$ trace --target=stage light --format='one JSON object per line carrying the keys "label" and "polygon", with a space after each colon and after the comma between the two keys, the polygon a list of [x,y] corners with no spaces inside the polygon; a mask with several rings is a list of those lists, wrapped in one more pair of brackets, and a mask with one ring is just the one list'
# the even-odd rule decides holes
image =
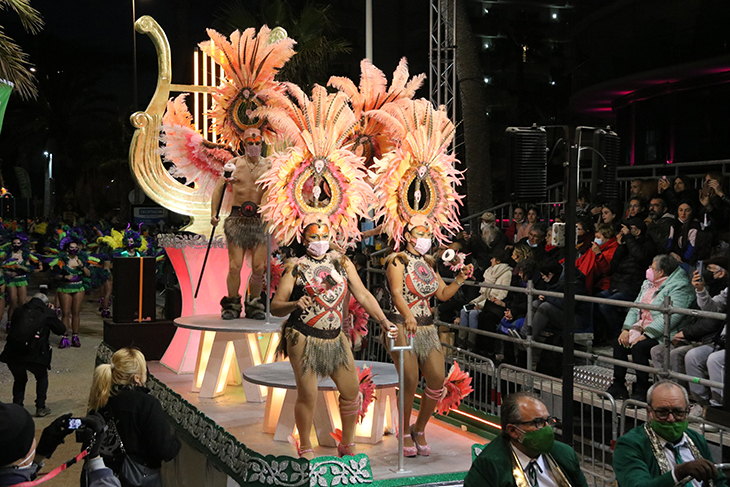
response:
{"label": "stage light", "polygon": [[556,83],[554,80],[551,80],[550,83],[550,85],[554,86]]}
{"label": "stage light", "polygon": [[552,13],[552,18],[553,20],[557,20],[558,16],[558,14],[556,13]]}
{"label": "stage light", "polygon": [[491,78],[485,76],[484,79],[484,83],[486,84],[490,84],[491,80]]}

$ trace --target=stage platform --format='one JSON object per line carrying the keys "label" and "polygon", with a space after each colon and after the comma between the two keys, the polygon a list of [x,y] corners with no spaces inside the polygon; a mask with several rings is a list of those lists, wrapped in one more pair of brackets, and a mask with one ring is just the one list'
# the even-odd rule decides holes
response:
{"label": "stage platform", "polygon": [[[167,412],[185,443],[206,456],[209,463],[229,476],[228,482],[241,483],[285,486],[310,485],[310,479],[306,480],[301,476],[309,467],[304,459],[295,459],[295,449],[288,442],[274,441],[273,434],[262,433],[266,404],[247,402],[241,387],[228,387],[225,395],[202,400],[197,393],[191,391],[189,375],[179,375],[157,362],[148,362],[151,379],[148,384]],[[358,455],[346,463],[350,484],[389,485],[458,485],[471,464],[471,447],[476,443],[486,443],[484,438],[434,418],[429,424],[427,434],[433,453],[428,457],[405,458],[405,469],[411,473],[398,473],[397,436],[387,434],[379,444],[358,443],[357,447]],[[335,464],[327,474],[334,474],[342,465],[341,460],[331,457],[336,454],[336,448],[315,446],[315,455],[327,457],[314,460],[310,475],[318,475],[327,464]],[[111,355],[111,350],[100,349],[99,360]],[[185,465],[175,465],[176,477],[180,478]],[[366,464],[365,454],[369,460],[370,474],[363,468]],[[331,485],[316,478],[318,485]],[[316,444],[316,436],[312,433],[312,439]],[[415,422],[415,413],[410,422]]]}

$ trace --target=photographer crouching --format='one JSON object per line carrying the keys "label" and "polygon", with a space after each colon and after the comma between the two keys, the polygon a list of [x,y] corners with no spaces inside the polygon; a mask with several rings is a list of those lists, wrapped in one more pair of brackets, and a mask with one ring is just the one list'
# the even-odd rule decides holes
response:
{"label": "photographer crouching", "polygon": [[[106,468],[99,452],[106,430],[106,425],[102,417],[96,413],[83,418],[73,418],[70,413],[58,418],[44,429],[39,441],[35,441],[35,424],[30,414],[20,405],[0,403],[0,487],[11,486],[29,486],[38,485],[54,477],[78,461],[84,458],[84,465],[81,477],[81,485],[91,487],[122,486],[110,468]],[[82,443],[82,453],[60,465],[44,476],[38,478],[38,473],[44,465],[42,459],[50,459],[57,447],[64,442],[65,436],[76,432],[76,441]]]}

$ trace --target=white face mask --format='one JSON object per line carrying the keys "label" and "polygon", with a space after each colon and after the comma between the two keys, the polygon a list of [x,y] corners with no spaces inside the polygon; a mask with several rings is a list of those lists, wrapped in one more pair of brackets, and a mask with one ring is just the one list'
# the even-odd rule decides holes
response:
{"label": "white face mask", "polygon": [[482,222],[480,226],[480,230],[483,232],[487,229],[489,224],[485,222]]}
{"label": "white face mask", "polygon": [[260,145],[246,145],[245,150],[246,153],[250,158],[255,159],[260,157],[262,150],[262,146]]}
{"label": "white face mask", "polygon": [[424,255],[430,250],[431,246],[431,239],[423,238],[417,238],[413,248],[421,255]]}
{"label": "white face mask", "polygon": [[604,242],[601,238],[595,238],[594,241],[597,245],[601,246]]}
{"label": "white face mask", "polygon": [[307,249],[310,254],[315,257],[320,257],[324,255],[329,249],[329,241],[314,241],[309,243]]}

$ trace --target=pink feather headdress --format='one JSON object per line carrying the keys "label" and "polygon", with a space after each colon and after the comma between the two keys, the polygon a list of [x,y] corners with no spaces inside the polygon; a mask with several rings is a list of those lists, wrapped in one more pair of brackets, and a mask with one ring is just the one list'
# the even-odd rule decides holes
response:
{"label": "pink feather headdress", "polygon": [[456,192],[455,186],[460,185],[463,175],[454,166],[457,161],[453,154],[447,153],[454,134],[455,128],[442,107],[436,109],[426,100],[404,100],[384,106],[382,110],[398,121],[397,127],[391,134],[398,142],[396,149],[375,162],[370,174],[372,186],[378,189],[378,209],[374,220],[383,217],[383,231],[393,239],[397,250],[403,238],[403,232],[412,221],[424,220],[428,222],[437,240],[442,244],[448,240],[447,234],[456,234],[461,227],[458,218],[458,207],[463,197]]}
{"label": "pink feather headdress", "polygon": [[426,78],[424,73],[409,79],[409,72],[406,58],[402,58],[393,74],[391,86],[387,89],[387,81],[383,72],[366,59],[361,60],[361,75],[359,87],[356,87],[351,79],[343,77],[331,77],[327,85],[338,89],[347,95],[352,106],[354,114],[358,122],[346,139],[344,144],[352,144],[351,150],[359,155],[361,152],[365,159],[364,165],[369,168],[375,158],[379,158],[394,148],[394,144],[389,134],[395,130],[394,126],[398,123],[394,118],[387,113],[380,110],[387,104],[396,102],[402,99],[411,99]]}
{"label": "pink feather headdress", "polygon": [[339,235],[341,244],[351,239],[359,240],[358,217],[366,217],[368,209],[375,199],[372,188],[366,181],[366,173],[361,159],[342,147],[343,140],[357,121],[343,93],[328,94],[324,87],[315,85],[311,99],[296,85],[284,83],[291,98],[275,94],[276,104],[260,108],[254,114],[265,117],[274,129],[294,144],[285,152],[275,154],[271,159],[272,167],[260,180],[265,190],[261,207],[262,216],[269,222],[278,241],[288,245],[295,237],[301,241],[303,227],[314,218],[326,221],[334,235]]}

